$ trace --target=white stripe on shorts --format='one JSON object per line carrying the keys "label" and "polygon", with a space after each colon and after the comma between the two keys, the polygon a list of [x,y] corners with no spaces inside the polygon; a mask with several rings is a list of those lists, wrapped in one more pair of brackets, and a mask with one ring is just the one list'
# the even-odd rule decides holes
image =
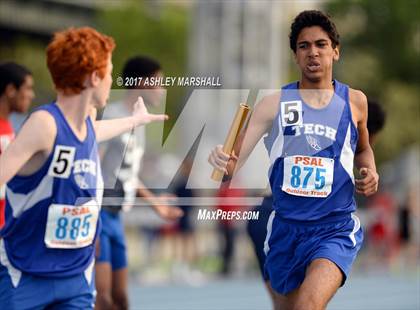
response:
{"label": "white stripe on shorts", "polygon": [[270,215],[267,225],[267,232],[266,237],[264,243],[264,251],[265,255],[267,255],[270,249],[269,246],[269,241],[272,231],[272,225],[275,215],[275,210],[273,210]]}
{"label": "white stripe on shorts", "polygon": [[84,270],[84,275],[86,280],[89,286],[91,284],[93,277],[93,272],[95,261],[95,259],[92,259],[92,261],[85,271]]}
{"label": "white stripe on shorts", "polygon": [[9,276],[10,274],[12,284],[15,288],[17,287],[20,281],[22,274],[22,272],[17,269],[13,267],[8,258],[5,248],[4,244],[4,240],[0,237],[0,263],[7,269]]}
{"label": "white stripe on shorts", "polygon": [[352,231],[349,236],[352,242],[353,242],[353,246],[356,246],[355,233],[359,230],[361,226],[359,218],[356,215],[352,214],[351,215],[351,216],[354,222],[354,226]]}

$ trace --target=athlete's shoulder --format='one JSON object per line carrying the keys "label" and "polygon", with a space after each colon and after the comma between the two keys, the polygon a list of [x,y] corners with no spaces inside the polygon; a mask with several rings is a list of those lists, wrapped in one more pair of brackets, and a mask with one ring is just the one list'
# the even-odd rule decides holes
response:
{"label": "athlete's shoulder", "polygon": [[368,119],[367,118],[367,109],[368,111],[367,105],[368,105],[366,96],[362,91],[350,88],[349,89],[349,98],[354,119],[357,122]]}
{"label": "athlete's shoulder", "polygon": [[55,139],[57,132],[57,128],[55,120],[52,114],[46,110],[40,109],[33,112],[28,118],[24,124],[21,130],[21,134],[25,135],[26,134],[31,136],[35,139],[37,137],[47,141]]}
{"label": "athlete's shoulder", "polygon": [[350,99],[352,99],[358,103],[359,104],[367,104],[367,98],[365,94],[360,90],[351,88],[349,86],[349,93]]}
{"label": "athlete's shoulder", "polygon": [[367,98],[365,94],[360,90],[349,88],[349,97],[350,101],[358,110],[363,111],[367,109]]}
{"label": "athlete's shoulder", "polygon": [[46,110],[39,109],[39,110],[34,111],[29,117],[27,121],[28,124],[28,122],[35,123],[39,125],[44,129],[48,130],[50,127],[55,128],[55,121],[54,117],[51,113]]}
{"label": "athlete's shoulder", "polygon": [[255,113],[266,119],[274,119],[274,118],[277,114],[279,107],[281,95],[281,91],[279,90],[264,97],[255,105],[254,112]]}

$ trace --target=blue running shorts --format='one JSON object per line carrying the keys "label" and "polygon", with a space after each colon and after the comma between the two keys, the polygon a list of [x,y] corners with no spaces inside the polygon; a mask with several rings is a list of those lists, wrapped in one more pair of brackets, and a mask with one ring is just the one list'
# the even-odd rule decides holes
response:
{"label": "blue running shorts", "polygon": [[114,213],[104,209],[102,209],[100,215],[101,216],[102,228],[99,238],[99,252],[96,259],[97,263],[110,263],[113,271],[127,267],[126,242],[125,241],[124,229],[121,217],[119,212]]}
{"label": "blue running shorts", "polygon": [[302,222],[282,219],[275,215],[275,211],[273,211],[267,225],[267,235],[264,248],[266,255],[266,260],[264,268],[265,275],[269,280],[273,289],[283,295],[289,293],[300,286],[304,279],[306,270],[312,261],[318,258],[325,258],[333,262],[339,267],[343,274],[343,284],[348,276],[356,256],[361,247],[363,239],[363,233],[361,228],[359,219],[354,215],[350,214],[326,221],[308,222]]}
{"label": "blue running shorts", "polygon": [[15,269],[8,260],[5,252],[1,252],[0,275],[0,308],[10,310],[41,309],[58,309],[62,310],[71,309],[93,309],[94,307],[96,293],[94,283],[93,261],[89,268],[82,274],[64,278],[52,278],[33,276]]}

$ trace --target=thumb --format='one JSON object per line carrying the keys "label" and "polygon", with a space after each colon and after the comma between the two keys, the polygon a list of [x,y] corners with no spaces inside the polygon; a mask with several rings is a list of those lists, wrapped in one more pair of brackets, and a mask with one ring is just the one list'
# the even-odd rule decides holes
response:
{"label": "thumb", "polygon": [[134,105],[134,111],[140,110],[144,108],[145,108],[144,102],[142,97],[140,95],[137,99],[137,100]]}
{"label": "thumb", "polygon": [[360,171],[359,170],[361,176],[367,176],[368,172],[368,169],[366,168],[361,168]]}

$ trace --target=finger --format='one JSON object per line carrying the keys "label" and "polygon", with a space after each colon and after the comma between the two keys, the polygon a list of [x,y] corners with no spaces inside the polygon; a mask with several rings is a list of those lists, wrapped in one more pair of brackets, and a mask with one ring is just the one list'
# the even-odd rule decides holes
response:
{"label": "finger", "polygon": [[227,162],[230,158],[232,156],[228,154],[223,151],[223,147],[222,145],[218,145],[215,150],[217,155],[222,158],[226,160]]}
{"label": "finger", "polygon": [[365,184],[365,180],[363,179],[355,179],[355,185],[358,186],[359,185],[360,186]]}
{"label": "finger", "polygon": [[356,179],[355,182],[357,184],[369,184],[369,183],[374,181],[374,176],[371,174],[370,174],[365,177],[361,179]]}
{"label": "finger", "polygon": [[216,163],[215,169],[216,169],[224,173],[224,174],[228,174],[228,169],[227,171],[226,165],[222,166],[224,165],[220,165]]}
{"label": "finger", "polygon": [[361,180],[359,182],[355,182],[355,187],[359,189],[360,189],[364,188],[367,184],[365,181]]}
{"label": "finger", "polygon": [[374,185],[372,186],[367,186],[362,189],[362,192],[365,194],[372,192],[376,190],[376,186]]}
{"label": "finger", "polygon": [[360,185],[358,186],[356,185],[355,187],[356,191],[363,191],[364,190],[364,186]]}
{"label": "finger", "polygon": [[215,159],[213,156],[209,156],[208,161],[213,168],[224,173],[224,174],[228,174],[228,172],[226,168],[220,167],[220,166],[216,164]]}
{"label": "finger", "polygon": [[377,188],[372,188],[374,189],[369,190],[367,194],[365,195],[370,196],[376,193],[377,192]]}
{"label": "finger", "polygon": [[169,119],[169,116],[165,114],[150,114],[149,117],[150,121],[154,122],[155,121],[164,121]]}
{"label": "finger", "polygon": [[215,157],[215,161],[219,167],[223,168],[227,168],[226,167],[228,163],[228,161],[226,161],[217,157]]}
{"label": "finger", "polygon": [[375,188],[377,188],[377,183],[373,182],[368,184],[362,185],[358,185],[356,186],[356,190],[363,192],[370,189]]}
{"label": "finger", "polygon": [[376,193],[376,191],[373,187],[373,189],[367,190],[365,191],[364,195],[367,196],[367,197],[372,195]]}
{"label": "finger", "polygon": [[212,153],[209,158],[209,162],[214,168],[218,170],[226,173],[227,172],[226,168],[222,165],[220,165],[216,162],[216,158]]}
{"label": "finger", "polygon": [[145,109],[145,105],[142,97],[140,96],[139,96],[133,106],[133,110],[136,111],[140,110],[141,109]]}
{"label": "finger", "polygon": [[374,179],[371,180],[371,181],[366,184],[366,188],[375,187],[379,186],[378,185],[378,182]]}
{"label": "finger", "polygon": [[[218,170],[224,173],[224,174],[228,174],[228,172],[226,166],[220,165],[217,163],[215,161],[213,167]],[[213,160],[215,160],[214,157]]]}
{"label": "finger", "polygon": [[360,188],[361,187],[368,188],[373,186],[377,186],[378,184],[377,180],[376,179],[372,177],[373,178],[368,179],[363,182],[356,183],[356,186]]}
{"label": "finger", "polygon": [[144,106],[144,101],[142,97],[143,96],[139,96],[137,99],[136,104],[137,105],[140,107]]}
{"label": "finger", "polygon": [[222,163],[227,163],[229,159],[230,158],[226,158],[223,154],[220,154],[217,150],[213,150],[211,153],[211,155],[215,161],[216,162],[217,162],[223,166],[226,166]]}
{"label": "finger", "polygon": [[356,189],[356,191],[358,194],[362,194],[366,196],[369,196],[373,194],[377,191],[377,187],[375,184],[374,186],[366,187],[365,187],[362,189]]}

